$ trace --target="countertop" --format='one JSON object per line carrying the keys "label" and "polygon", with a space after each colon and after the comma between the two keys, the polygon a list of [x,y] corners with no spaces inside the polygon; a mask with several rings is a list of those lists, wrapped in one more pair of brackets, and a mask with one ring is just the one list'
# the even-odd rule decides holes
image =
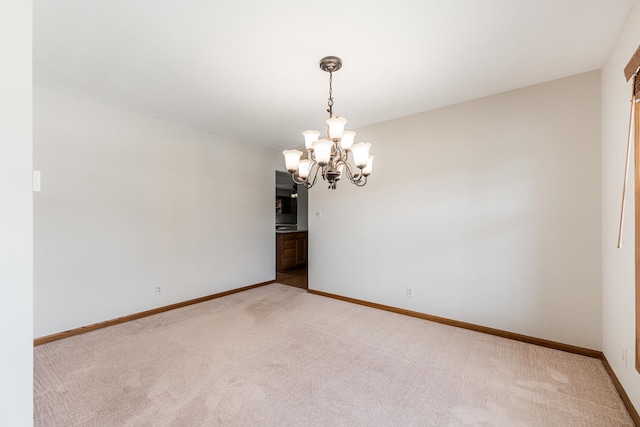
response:
{"label": "countertop", "polygon": [[276,230],[276,234],[283,234],[292,233],[303,232],[307,232],[307,230]]}

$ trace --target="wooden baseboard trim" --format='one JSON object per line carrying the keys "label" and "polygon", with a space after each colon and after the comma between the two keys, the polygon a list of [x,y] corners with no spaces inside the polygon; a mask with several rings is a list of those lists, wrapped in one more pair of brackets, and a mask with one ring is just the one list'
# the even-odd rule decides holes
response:
{"label": "wooden baseboard trim", "polygon": [[383,310],[405,315],[439,323],[462,328],[510,339],[568,352],[595,358],[601,358],[602,353],[599,351],[534,337],[482,326],[432,315],[380,304],[309,289],[308,292],[314,294]]}
{"label": "wooden baseboard trim", "polygon": [[621,398],[633,421],[636,427],[640,427],[640,417],[634,406],[631,401],[605,356],[602,353],[601,359],[603,364],[611,379]]}
{"label": "wooden baseboard trim", "polygon": [[275,279],[269,281],[263,282],[234,289],[210,295],[189,300],[125,316],[97,323],[50,335],[41,337],[34,339],[34,346],[36,346],[76,335],[115,325],[168,311],[187,306],[203,302],[252,289],[270,284],[275,283]]}
{"label": "wooden baseboard trim", "polygon": [[308,293],[340,300],[373,308],[379,309],[448,325],[462,328],[510,339],[585,356],[600,359],[613,382],[620,396],[636,427],[640,427],[640,417],[603,353],[595,350],[515,333],[459,321],[394,307],[370,302],[319,291],[308,289]]}

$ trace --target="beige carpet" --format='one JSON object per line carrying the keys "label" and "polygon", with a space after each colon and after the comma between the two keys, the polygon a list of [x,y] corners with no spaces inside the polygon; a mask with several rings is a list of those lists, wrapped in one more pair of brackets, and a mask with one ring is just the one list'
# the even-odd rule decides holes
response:
{"label": "beige carpet", "polygon": [[312,295],[293,287],[275,284],[35,347],[35,426],[500,426],[633,426],[632,422],[600,360],[593,359]]}

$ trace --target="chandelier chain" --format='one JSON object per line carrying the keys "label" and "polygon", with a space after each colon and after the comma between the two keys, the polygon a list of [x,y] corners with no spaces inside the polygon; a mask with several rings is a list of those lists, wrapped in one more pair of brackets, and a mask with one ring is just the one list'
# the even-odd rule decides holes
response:
{"label": "chandelier chain", "polygon": [[329,95],[328,104],[329,108],[327,110],[328,114],[329,112],[329,117],[332,118],[333,117],[332,108],[334,104],[334,102],[332,92],[332,70],[330,70],[329,73],[330,77],[329,78]]}

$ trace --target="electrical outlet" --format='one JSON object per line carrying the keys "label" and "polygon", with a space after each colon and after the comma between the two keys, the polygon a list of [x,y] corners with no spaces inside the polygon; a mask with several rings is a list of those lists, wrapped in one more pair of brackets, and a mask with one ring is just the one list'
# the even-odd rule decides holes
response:
{"label": "electrical outlet", "polygon": [[162,294],[163,292],[162,286],[155,286],[155,294],[158,295]]}
{"label": "electrical outlet", "polygon": [[622,347],[621,356],[624,363],[625,367],[628,366],[627,352],[627,348],[626,347]]}
{"label": "electrical outlet", "polygon": [[406,289],[406,293],[407,297],[413,297],[414,295],[414,291],[413,287],[407,287]]}

